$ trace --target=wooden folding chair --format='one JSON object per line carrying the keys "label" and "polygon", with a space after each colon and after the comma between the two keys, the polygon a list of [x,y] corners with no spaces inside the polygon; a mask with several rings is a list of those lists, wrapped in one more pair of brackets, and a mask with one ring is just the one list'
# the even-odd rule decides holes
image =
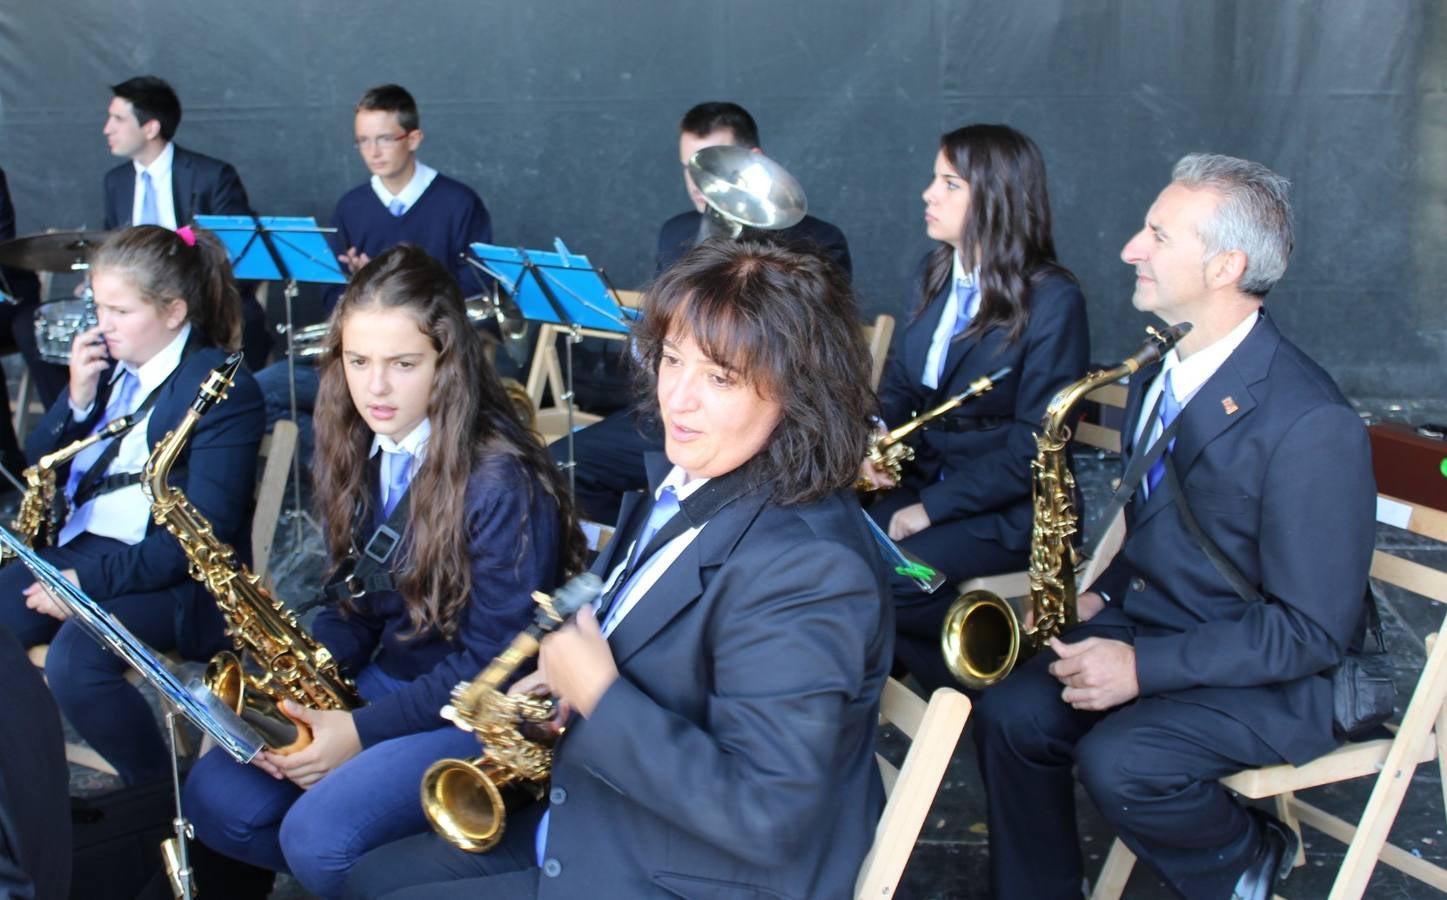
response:
{"label": "wooden folding chair", "polygon": [[[1427,638],[1428,655],[1398,727],[1391,738],[1348,743],[1301,767],[1282,765],[1249,770],[1221,779],[1225,786],[1249,799],[1273,798],[1278,816],[1299,834],[1302,822],[1349,846],[1328,900],[1361,898],[1378,860],[1447,893],[1447,871],[1386,841],[1417,765],[1436,759],[1447,804],[1447,666],[1447,619],[1438,633]],[[1379,550],[1373,556],[1371,577],[1439,603],[1447,603],[1447,573]],[[1355,826],[1297,797],[1296,791],[1367,776],[1376,778],[1365,810]],[[1378,501],[1378,520],[1447,544],[1447,513],[1382,495]],[[1092,895],[1092,900],[1120,897],[1134,864],[1135,856],[1118,838],[1112,847]],[[1297,857],[1296,866],[1305,864],[1304,849]]]}
{"label": "wooden folding chair", "polygon": [[269,563],[286,487],[298,441],[298,427],[294,421],[282,419],[275,423],[271,434],[263,440],[261,455],[265,460],[260,481],[256,491],[251,534],[252,560],[251,571],[265,582],[269,571]]}
{"label": "wooden folding chair", "polygon": [[876,900],[893,896],[968,717],[971,705],[966,695],[949,688],[940,688],[927,703],[892,677],[887,680],[881,698],[880,721],[890,723],[911,739],[911,746],[899,770],[879,756],[878,760],[888,799],[876,829],[875,839],[856,880],[855,896],[859,900]]}
{"label": "wooden folding chair", "polygon": [[877,389],[882,376],[895,326],[894,316],[880,313],[875,319],[872,325],[863,326],[862,330],[866,342],[869,347],[872,359],[870,382],[871,389]]}

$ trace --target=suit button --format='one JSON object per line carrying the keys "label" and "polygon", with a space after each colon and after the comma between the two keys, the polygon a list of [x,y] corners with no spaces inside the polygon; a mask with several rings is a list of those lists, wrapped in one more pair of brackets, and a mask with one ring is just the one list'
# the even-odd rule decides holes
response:
{"label": "suit button", "polygon": [[542,869],[544,875],[548,877],[558,877],[561,872],[561,864],[556,858],[550,858],[545,860]]}
{"label": "suit button", "polygon": [[562,787],[553,787],[550,792],[549,797],[550,804],[555,806],[564,804],[567,799],[567,793]]}
{"label": "suit button", "polygon": [[1146,584],[1144,580],[1138,577],[1131,578],[1130,585],[1131,592],[1142,592],[1146,589]]}

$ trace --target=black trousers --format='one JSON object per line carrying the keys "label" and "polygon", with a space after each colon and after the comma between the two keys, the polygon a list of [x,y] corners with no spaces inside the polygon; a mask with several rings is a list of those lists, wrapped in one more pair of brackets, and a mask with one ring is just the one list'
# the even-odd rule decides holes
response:
{"label": "black trousers", "polygon": [[[663,450],[664,440],[660,426],[655,422],[640,419],[629,408],[615,412],[574,434],[574,498],[582,518],[612,526],[617,520],[622,495],[629,491],[647,489],[647,474],[643,458],[646,452]],[[568,443],[566,437],[550,444],[549,451],[556,464],[563,465],[568,461]]]}
{"label": "black trousers", "polygon": [[[932,594],[922,591],[915,582],[896,573],[891,574],[890,585],[895,605],[895,662],[913,675],[927,695],[943,685],[959,688],[945,663],[940,647],[940,635],[947,610],[957,596],[955,589],[960,581],[981,576],[1023,570],[1028,566],[1028,551],[1012,551],[995,541],[975,535],[967,518],[934,525],[898,543],[901,547],[947,576],[947,583]],[[907,484],[879,496],[867,511],[887,533],[890,517],[899,509],[918,501],[918,495]]]}
{"label": "black trousers", "polygon": [[538,802],[509,813],[500,844],[485,853],[470,853],[459,850],[432,832],[406,838],[369,851],[352,867],[343,896],[347,900],[450,900],[455,897],[512,899],[535,898],[541,870],[536,865],[535,836],[545,805]]}
{"label": "black trousers", "polygon": [[[1218,783],[1218,778],[1244,768],[1284,761],[1250,730],[1224,713],[1167,696],[1143,698],[1104,713],[1078,711],[1061,701],[1062,686],[1046,669],[1057,657],[1047,648],[983,694],[970,718],[987,796],[992,890],[997,898],[1080,898],[1084,873],[1076,825],[1073,782],[1077,775],[1089,798],[1129,848],[1157,871],[1182,898],[1226,899],[1264,839],[1256,820]],[[1086,626],[1070,634],[1071,641],[1090,635],[1121,638],[1129,636]]]}

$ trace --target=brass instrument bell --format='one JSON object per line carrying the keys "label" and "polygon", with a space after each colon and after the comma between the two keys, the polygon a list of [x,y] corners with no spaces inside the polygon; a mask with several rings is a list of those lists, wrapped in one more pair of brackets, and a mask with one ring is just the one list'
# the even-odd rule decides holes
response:
{"label": "brass instrument bell", "polygon": [[802,220],[807,212],[807,202],[802,186],[780,164],[758,152],[735,145],[717,145],[698,150],[688,161],[689,174],[708,206],[708,213],[726,228],[731,237],[737,238],[746,227],[770,230],[787,229]]}

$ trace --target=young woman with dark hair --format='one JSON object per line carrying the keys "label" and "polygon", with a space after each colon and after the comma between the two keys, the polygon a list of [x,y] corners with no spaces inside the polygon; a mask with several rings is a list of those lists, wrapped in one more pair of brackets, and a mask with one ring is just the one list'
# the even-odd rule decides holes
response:
{"label": "young woman with dark hair", "polygon": [[[599,897],[722,896],[840,897],[850,895],[884,801],[873,755],[879,698],[890,662],[890,614],[885,576],[852,487],[869,429],[868,353],[859,334],[854,297],[836,269],[816,257],[752,243],[723,241],[700,244],[651,286],[636,337],[644,368],[641,395],[661,422],[666,452],[649,458],[652,493],[625,499],[620,529],[594,567],[608,581],[597,615],[589,608],[543,642],[538,671],[513,689],[546,685],[573,714],[555,751],[548,802],[510,812],[502,842],[488,854],[466,854],[431,834],[376,850],[354,868],[346,896],[377,897],[408,885],[428,884],[404,896],[595,896]],[[479,876],[471,883],[446,883],[464,873]]]}
{"label": "young woman with dark hair", "polygon": [[[99,324],[75,336],[69,361],[69,386],[29,437],[27,451],[32,461],[95,432],[107,422],[129,414],[137,420],[122,436],[93,445],[55,474],[70,510],[55,546],[40,553],[152,647],[202,659],[224,646],[223,623],[211,595],[188,575],[187,559],[174,537],[153,523],[138,477],[154,444],[180,423],[206,376],[238,342],[240,303],[225,250],[211,234],[186,228],[176,231],[142,225],[115,233],[90,259]],[[168,777],[170,756],[145,697],[125,680],[126,663],[66,620],[66,612],[20,563],[0,569],[0,619],[26,647],[49,642],[45,675],[61,709],[87,743],[108,760],[129,785]],[[262,414],[259,391],[249,374],[239,371],[227,398],[199,422],[173,471],[173,480],[223,540],[249,555],[249,525]]]}
{"label": "young woman with dark hair", "polygon": [[[884,424],[892,429],[965,389],[975,379],[1008,365],[1012,371],[992,390],[928,425],[917,442],[917,457],[897,485],[866,461],[862,475],[887,490],[870,508],[870,513],[902,546],[948,576],[950,581],[1026,568],[1032,520],[1030,464],[1037,451],[1033,437],[1053,393],[1082,376],[1088,366],[1089,340],[1084,298],[1073,275],[1056,258],[1044,161],[1038,148],[1026,135],[1004,125],[972,125],[944,134],[924,198],[926,231],[939,244],[923,260],[912,285],[914,316],[896,335],[879,391]],[[893,578],[897,634],[896,657],[928,691],[953,682],[939,650],[940,630],[954,591],[923,594],[911,581]]]}
{"label": "young woman with dark hair", "polygon": [[[518,420],[467,318],[459,286],[443,266],[417,247],[405,244],[380,255],[359,271],[331,316],[316,416],[318,448],[314,477],[328,551],[340,566],[311,630],[355,680],[366,705],[352,712],[288,708],[312,729],[313,743],[287,756],[266,751],[256,766],[240,766],[214,750],[201,758],[187,782],[185,802],[200,839],[214,851],[276,871],[290,871],[310,892],[336,895],[353,860],[371,847],[428,828],[418,797],[421,776],[430,763],[447,756],[476,755],[476,741],[438,716],[456,683],[473,678],[532,619],[534,590],[550,590],[564,574],[582,569],[585,549],[564,484],[537,440]],[[343,574],[355,574],[369,585],[360,597],[342,586]],[[401,535],[388,555],[389,540],[375,541],[382,525]],[[370,552],[387,560],[363,578]]]}

